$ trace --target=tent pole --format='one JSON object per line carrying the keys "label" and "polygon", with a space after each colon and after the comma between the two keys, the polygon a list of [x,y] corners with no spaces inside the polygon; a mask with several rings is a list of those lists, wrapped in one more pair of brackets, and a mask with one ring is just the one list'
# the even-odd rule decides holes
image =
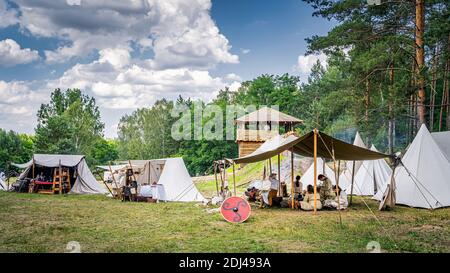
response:
{"label": "tent pole", "polygon": [[317,129],[314,129],[314,216],[317,212],[317,135],[318,133]]}
{"label": "tent pole", "polygon": [[282,194],[281,177],[280,155],[279,153],[277,157],[278,167],[278,177],[279,185],[278,196],[283,196]]}
{"label": "tent pole", "polygon": [[217,177],[216,162],[213,163],[214,173],[216,186],[217,196],[219,196],[219,192],[218,181]]}
{"label": "tent pole", "polygon": [[233,160],[233,167],[232,165],[233,169],[233,178],[234,192],[234,196],[238,195],[236,193],[236,186],[235,171],[235,164]]}
{"label": "tent pole", "polygon": [[116,187],[116,196],[114,196],[114,193],[113,195],[114,197],[119,197],[119,188],[116,180],[114,176],[114,174],[112,170],[111,164],[109,161],[109,168],[111,175],[113,179],[113,181]]}
{"label": "tent pole", "polygon": [[352,205],[352,201],[353,193],[354,184],[355,168],[355,161],[353,161],[352,168],[352,175],[351,186],[350,201],[350,205]]}
{"label": "tent pole", "polygon": [[294,151],[292,146],[291,151],[291,191],[292,205],[292,209],[294,209],[294,200],[295,196],[294,185]]}
{"label": "tent pole", "polygon": [[335,155],[334,146],[332,150],[333,154],[333,160],[335,176],[336,184],[336,193],[338,202],[337,202],[338,207],[339,219],[341,227],[342,227],[342,219],[341,215],[340,200],[339,183],[339,172],[340,171],[336,172],[336,164]]}
{"label": "tent pole", "polygon": [[271,158],[269,158],[269,177],[272,173],[272,167]]}
{"label": "tent pole", "polygon": [[103,179],[98,171],[98,170],[95,172],[97,175],[105,185],[107,189],[111,194],[114,198],[114,195],[108,186],[105,180]]}

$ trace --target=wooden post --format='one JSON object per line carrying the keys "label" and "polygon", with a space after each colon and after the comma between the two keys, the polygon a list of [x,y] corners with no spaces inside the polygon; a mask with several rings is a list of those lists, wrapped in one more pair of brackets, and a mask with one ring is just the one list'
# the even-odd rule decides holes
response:
{"label": "wooden post", "polygon": [[106,182],[102,177],[98,171],[98,170],[94,173],[98,175],[98,176],[105,185],[107,189],[111,194],[114,198],[114,194],[113,193],[109,188]]}
{"label": "wooden post", "polygon": [[235,172],[235,164],[233,160],[233,166],[232,164],[233,172],[233,180],[234,192],[234,196],[238,195],[236,193],[236,187]]}
{"label": "wooden post", "polygon": [[338,202],[338,209],[340,224],[342,227],[342,221],[340,205],[340,200],[339,183],[339,174],[340,173],[336,172],[336,165],[335,154],[334,147],[332,148],[333,158],[334,170],[335,174],[336,186],[336,193]]}
{"label": "wooden post", "polygon": [[352,200],[353,192],[354,184],[355,168],[355,161],[353,161],[352,170],[352,175],[351,186],[350,201],[350,205],[352,204]]}
{"label": "wooden post", "polygon": [[295,192],[294,187],[295,189],[294,180],[294,150],[292,146],[291,151],[291,191],[292,205],[292,209],[294,209],[294,204]]}
{"label": "wooden post", "polygon": [[314,159],[314,216],[317,212],[317,137],[318,133],[317,129],[314,129],[314,155],[313,153]]}
{"label": "wooden post", "polygon": [[215,161],[213,165],[214,171],[215,180],[216,186],[217,196],[219,196],[219,189],[218,185],[217,172],[216,167],[217,165]]}
{"label": "wooden post", "polygon": [[[62,178],[62,171],[61,160],[59,160],[59,194],[62,194],[63,183]],[[54,191],[53,192],[54,194]]]}
{"label": "wooden post", "polygon": [[268,172],[269,176],[272,174],[272,167],[271,158],[269,158],[269,174]]}
{"label": "wooden post", "polygon": [[114,176],[114,174],[112,170],[111,163],[109,163],[109,169],[114,183],[116,187],[116,197],[119,197],[119,188],[116,180]]}
{"label": "wooden post", "polygon": [[278,196],[281,196],[282,198],[282,194],[281,177],[281,164],[280,155],[279,153],[277,157],[278,167],[278,177],[279,185]]}

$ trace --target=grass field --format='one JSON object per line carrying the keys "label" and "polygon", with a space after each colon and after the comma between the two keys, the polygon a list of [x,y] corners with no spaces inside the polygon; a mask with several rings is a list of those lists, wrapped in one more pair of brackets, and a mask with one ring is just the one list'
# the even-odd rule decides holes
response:
{"label": "grass field", "polygon": [[[365,252],[367,243],[374,240],[380,243],[382,251],[393,252],[450,252],[450,209],[442,209],[431,211],[400,207],[390,212],[380,212],[376,210],[377,204],[371,200],[367,201],[384,228],[377,221],[359,198],[355,198],[355,206],[342,213],[343,227],[339,225],[338,215],[337,211],[321,211],[315,216],[308,212],[292,211],[288,209],[254,209],[251,218],[243,224],[230,224],[224,221],[218,212],[207,212],[208,208],[192,203],[125,203],[101,196],[49,195],[5,193],[0,191],[0,252],[64,252],[69,241],[79,241],[82,252]],[[212,185],[201,185],[200,188],[208,188]]]}

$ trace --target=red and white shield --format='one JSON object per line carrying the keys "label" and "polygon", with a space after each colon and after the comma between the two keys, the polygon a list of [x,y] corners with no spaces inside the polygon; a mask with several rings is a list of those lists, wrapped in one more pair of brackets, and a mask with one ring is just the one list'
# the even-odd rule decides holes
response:
{"label": "red and white shield", "polygon": [[224,219],[229,222],[236,223],[241,223],[247,220],[250,215],[251,211],[251,208],[248,202],[242,198],[238,197],[230,197],[225,200],[222,204],[221,209],[221,213]]}

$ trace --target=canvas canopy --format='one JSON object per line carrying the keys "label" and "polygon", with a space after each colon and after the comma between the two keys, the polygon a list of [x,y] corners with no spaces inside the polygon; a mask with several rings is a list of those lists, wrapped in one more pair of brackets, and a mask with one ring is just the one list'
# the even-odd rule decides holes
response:
{"label": "canvas canopy", "polygon": [[443,132],[439,132],[431,133],[431,135],[436,143],[447,158],[450,162],[450,131],[447,131]]}
{"label": "canvas canopy", "polygon": [[20,176],[20,180],[30,176],[32,171],[33,165],[48,168],[55,168],[60,166],[64,167],[75,168],[77,175],[75,183],[71,188],[70,193],[81,194],[104,194],[108,191],[98,183],[89,168],[83,155],[61,155],[39,154],[34,154],[32,160],[24,164],[12,164],[20,168],[25,169]]}
{"label": "canvas canopy", "polygon": [[[373,151],[350,144],[334,138],[322,132],[318,132],[317,149],[317,156],[326,159],[333,159],[333,153],[336,160],[374,160],[389,157],[389,155]],[[237,164],[244,163],[250,163],[265,160],[283,152],[283,151],[293,149],[294,153],[309,157],[314,157],[314,132],[311,132],[300,137],[290,134],[284,135],[282,140],[276,145],[271,145],[264,149],[258,149],[246,156],[232,160]]]}
{"label": "canvas canopy", "polygon": [[[320,158],[317,158],[317,170],[318,174],[323,174],[329,178],[334,186],[336,183],[335,174],[333,170]],[[300,180],[302,182],[303,188],[305,188],[309,185],[314,185],[314,162],[307,170],[303,175]]]}
{"label": "canvas canopy", "polygon": [[[162,186],[162,191],[157,199],[164,201],[169,201],[192,202],[192,201],[203,202],[205,199],[196,187],[188,171],[182,158],[165,158],[167,159],[144,160],[130,160],[138,185],[140,186],[144,184],[151,184],[156,183]],[[129,167],[129,164],[124,166]]]}
{"label": "canvas canopy", "polygon": [[[353,194],[357,195],[366,196],[374,196],[376,200],[382,201],[383,194],[386,190],[387,184],[392,174],[392,170],[384,159],[378,159],[380,160],[364,161],[359,170],[355,176],[354,183]],[[370,150],[374,151],[378,151],[373,144]],[[348,187],[346,193],[349,194],[350,190]],[[375,193],[375,187],[378,190]]]}
{"label": "canvas canopy", "polygon": [[425,125],[422,125],[414,140],[401,160],[402,163],[395,170],[394,176],[395,180],[395,188],[396,203],[407,205],[412,207],[429,208],[436,208],[450,206],[450,163],[441,149],[427,129]]}
{"label": "canvas canopy", "polygon": [[[361,161],[346,161],[345,163],[346,167],[344,171],[340,174],[339,179],[339,183],[340,187],[344,190],[348,189],[347,193],[350,193],[351,189],[352,174],[353,168],[353,163],[354,165],[355,174],[356,174],[360,167],[362,163]],[[361,137],[359,133],[360,132],[356,132],[355,138],[353,144],[354,145],[362,148],[366,148],[366,146]]]}

